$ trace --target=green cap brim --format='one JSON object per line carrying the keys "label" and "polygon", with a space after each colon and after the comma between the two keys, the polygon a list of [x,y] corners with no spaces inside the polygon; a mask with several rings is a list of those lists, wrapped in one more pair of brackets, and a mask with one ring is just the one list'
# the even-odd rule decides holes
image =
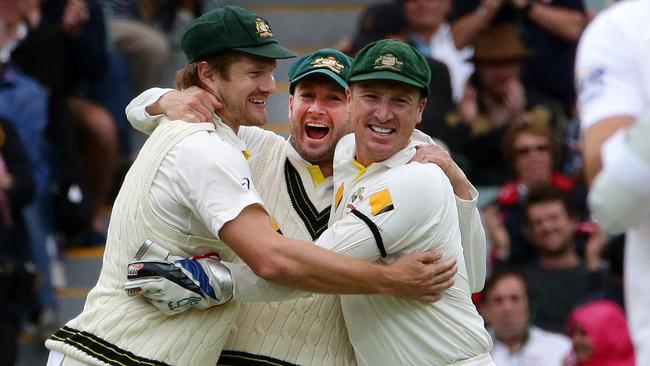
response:
{"label": "green cap brim", "polygon": [[356,82],[360,81],[377,80],[391,80],[400,82],[408,84],[420,88],[424,93],[426,97],[428,94],[428,87],[412,79],[394,72],[388,71],[374,71],[376,72],[367,73],[353,76],[348,79],[348,83]]}
{"label": "green cap brim", "polygon": [[318,68],[320,69],[315,69],[303,74],[296,78],[290,81],[290,93],[293,93],[293,90],[297,82],[306,77],[311,75],[318,74],[322,74],[327,76],[334,80],[338,84],[344,89],[348,87],[348,85],[343,78],[339,75],[330,70],[326,68]]}
{"label": "green cap brim", "polygon": [[293,58],[297,56],[297,54],[291,51],[280,46],[276,43],[269,43],[261,46],[249,47],[244,47],[232,48],[235,50],[254,55],[268,58],[277,59],[284,59]]}

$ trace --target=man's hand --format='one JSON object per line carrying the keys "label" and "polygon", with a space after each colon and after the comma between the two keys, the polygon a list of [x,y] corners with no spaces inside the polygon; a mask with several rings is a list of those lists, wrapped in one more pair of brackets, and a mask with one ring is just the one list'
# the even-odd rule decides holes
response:
{"label": "man's hand", "polygon": [[470,187],[470,183],[467,179],[465,174],[453,160],[449,152],[437,144],[416,145],[416,153],[410,162],[433,163],[439,166],[448,178],[453,188],[455,195],[466,200],[472,200]]}
{"label": "man's hand", "polygon": [[129,263],[127,279],[123,287],[129,296],[143,295],[156,307],[165,314],[171,315],[186,311],[190,308],[203,310],[226,303],[233,297],[233,285],[229,270],[223,265],[215,254],[176,260],[172,263],[159,260],[135,260]]}
{"label": "man's hand", "polygon": [[453,286],[454,282],[453,278],[457,271],[456,261],[454,258],[440,262],[441,255],[438,251],[429,250],[424,252],[412,253],[399,258],[397,261],[388,266],[391,278],[402,284],[393,291],[394,295],[405,298],[428,302],[434,302],[441,299],[443,291]]}
{"label": "man's hand", "polygon": [[219,109],[223,108],[223,104],[212,94],[205,90],[195,86],[193,86],[182,91],[173,90],[165,94],[157,101],[153,104],[147,107],[146,111],[151,115],[165,114],[170,120],[182,120],[188,122],[207,122],[212,121],[214,112]]}

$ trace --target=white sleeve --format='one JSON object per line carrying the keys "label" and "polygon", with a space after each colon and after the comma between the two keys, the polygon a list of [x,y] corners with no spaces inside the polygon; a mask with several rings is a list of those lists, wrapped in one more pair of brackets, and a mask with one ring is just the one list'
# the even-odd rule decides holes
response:
{"label": "white sleeve", "polygon": [[151,134],[159,124],[159,119],[162,115],[151,116],[146,110],[147,107],[155,102],[167,93],[175,89],[151,88],[140,94],[127,105],[125,110],[127,118],[133,127],[137,130],[147,134]]}
{"label": "white sleeve", "polygon": [[477,205],[479,193],[474,186],[470,184],[470,188],[472,200],[465,200],[456,196],[456,204],[458,212],[459,224],[461,235],[461,244],[463,248],[464,259],[467,271],[470,288],[471,292],[478,292],[482,290],[486,279],[487,253],[486,237]]}
{"label": "white sleeve", "polygon": [[190,208],[201,220],[211,233],[218,239],[220,230],[224,224],[237,217],[243,209],[250,205],[255,204],[263,205],[252,183],[250,170],[242,153],[226,143],[214,134],[198,132],[189,136],[175,146],[176,160],[174,185],[175,197],[186,207]]}
{"label": "white sleeve", "polygon": [[275,301],[280,301],[311,296],[309,292],[304,291],[270,282],[258,277],[246,264],[240,263],[221,262],[230,270],[234,287],[233,300],[244,302]]}
{"label": "white sleeve", "polygon": [[621,12],[605,11],[590,24],[583,34],[578,47],[576,59],[576,80],[578,96],[578,106],[583,130],[606,118],[616,116],[636,116],[640,114],[643,108],[644,93],[637,61],[636,50],[638,46],[634,41],[634,36],[629,34],[621,23],[626,21],[617,15]]}

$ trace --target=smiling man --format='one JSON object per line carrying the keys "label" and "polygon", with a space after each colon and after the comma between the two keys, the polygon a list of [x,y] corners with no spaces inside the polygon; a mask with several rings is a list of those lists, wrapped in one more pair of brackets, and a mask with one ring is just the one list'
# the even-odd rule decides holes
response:
{"label": "smiling man", "polygon": [[334,163],[334,186],[336,191],[330,228],[320,237],[319,242],[333,243],[336,251],[389,264],[406,254],[434,248],[441,251],[446,259],[455,258],[459,268],[452,287],[444,292],[441,300],[432,304],[400,300],[383,296],[341,295],[341,306],[359,365],[494,365],[488,353],[492,346],[490,337],[483,325],[483,321],[471,301],[471,279],[466,266],[458,221],[458,216],[452,185],[439,166],[434,164],[408,163],[416,152],[415,127],[421,120],[426,101],[431,74],[426,59],[414,48],[396,40],[383,40],[370,44],[360,51],[353,64],[346,90],[353,134],[343,137],[336,148]]}

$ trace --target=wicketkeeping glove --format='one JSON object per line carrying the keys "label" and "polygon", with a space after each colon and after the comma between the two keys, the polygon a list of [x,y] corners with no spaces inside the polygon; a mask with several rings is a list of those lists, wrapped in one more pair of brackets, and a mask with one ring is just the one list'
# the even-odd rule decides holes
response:
{"label": "wicketkeeping glove", "polygon": [[134,260],[129,263],[127,279],[123,287],[129,296],[144,296],[156,307],[165,314],[172,315],[193,308],[202,310],[227,303],[233,297],[233,285],[230,271],[220,261],[215,253],[202,256],[197,256],[187,259],[171,256],[166,256],[167,261],[148,258],[147,260]]}

